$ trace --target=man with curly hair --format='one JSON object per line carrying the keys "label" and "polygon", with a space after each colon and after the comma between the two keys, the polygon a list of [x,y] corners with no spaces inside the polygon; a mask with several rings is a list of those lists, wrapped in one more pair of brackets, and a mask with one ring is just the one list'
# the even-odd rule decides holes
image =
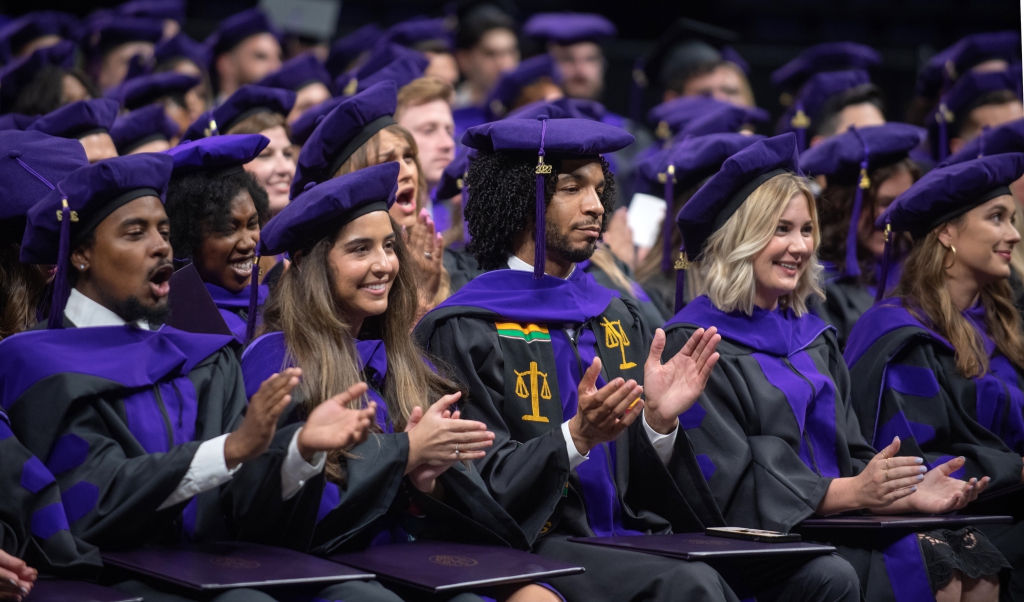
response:
{"label": "man with curly hair", "polygon": [[537,554],[585,566],[586,574],[549,580],[569,600],[734,600],[753,593],[772,600],[858,600],[860,588],[849,564],[828,555],[787,567],[773,563],[762,570],[745,570],[746,583],[726,578],[707,565],[568,541],[571,536],[619,536],[698,531],[725,524],[677,417],[697,400],[717,360],[715,329],[697,331],[680,354],[663,365],[664,331],[651,334],[635,304],[602,287],[575,265],[591,256],[610,216],[615,182],[602,155],[628,146],[634,138],[618,128],[584,119],[540,119],[504,120],[469,129],[462,143],[478,152],[469,169],[467,215],[472,240],[469,247],[487,273],[476,278],[423,319],[415,333],[421,343],[454,370],[469,394],[462,416],[484,422],[495,435],[494,444],[476,464],[493,497],[519,522]]}

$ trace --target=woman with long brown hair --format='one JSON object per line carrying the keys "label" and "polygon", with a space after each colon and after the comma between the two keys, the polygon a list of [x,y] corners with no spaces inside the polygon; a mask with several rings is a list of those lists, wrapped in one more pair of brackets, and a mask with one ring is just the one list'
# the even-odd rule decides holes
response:
{"label": "woman with long brown hair", "polygon": [[[851,332],[845,355],[851,371],[855,406],[864,436],[877,444],[898,435],[904,441],[902,452],[924,457],[929,464],[957,456],[965,458],[965,465],[953,475],[961,479],[989,475],[994,495],[1024,480],[1024,337],[1010,282],[1012,251],[1021,239],[1013,223],[1020,218],[1008,186],[1024,173],[1024,152],[985,157],[933,170],[897,199],[878,221],[887,230],[909,232],[914,241],[892,298],[881,301],[864,314]],[[1012,525],[994,525],[983,529],[1015,568],[1009,588],[1014,597],[1024,594],[1024,522]],[[1024,500],[1019,493],[1000,495],[1014,512]]]}
{"label": "woman with long brown hair", "polygon": [[[463,420],[454,404],[462,395],[456,384],[436,372],[409,335],[419,304],[414,279],[407,267],[408,253],[399,228],[387,211],[396,197],[399,164],[390,162],[329,180],[300,195],[262,231],[261,253],[289,252],[294,263],[285,272],[264,309],[261,334],[243,354],[243,371],[248,389],[285,366],[301,367],[304,376],[294,395],[298,420],[329,398],[332,387],[367,382],[369,398],[377,403],[376,432],[364,443],[345,453],[328,454],[326,469],[327,483],[312,544],[314,552],[328,554],[361,549],[374,543],[396,543],[423,538],[466,540],[467,533],[492,533],[489,543],[525,546],[525,536],[490,496],[467,462],[481,457],[494,438],[482,422]],[[534,585],[518,591],[498,593],[502,600],[553,600],[549,591]]]}

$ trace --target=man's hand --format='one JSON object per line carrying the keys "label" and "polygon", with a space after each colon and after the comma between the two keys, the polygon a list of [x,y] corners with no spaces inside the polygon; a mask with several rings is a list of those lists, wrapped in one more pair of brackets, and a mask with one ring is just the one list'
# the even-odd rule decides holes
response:
{"label": "man's hand", "polygon": [[569,432],[577,449],[581,455],[586,455],[594,447],[603,442],[612,441],[639,416],[645,403],[640,399],[643,389],[635,380],[626,381],[621,378],[616,378],[600,389],[596,387],[597,379],[601,371],[601,360],[597,357],[584,374],[578,389],[578,412],[569,420]]}
{"label": "man's hand", "polygon": [[698,329],[679,352],[664,365],[661,361],[666,342],[666,335],[662,329],[657,328],[644,369],[648,411],[646,415],[647,424],[659,434],[669,434],[677,427],[678,417],[692,406],[703,391],[719,356],[715,350],[721,338],[714,326],[708,329]]}
{"label": "man's hand", "polygon": [[229,470],[248,460],[258,457],[268,448],[276,431],[277,420],[291,402],[291,392],[298,385],[302,370],[295,368],[289,368],[280,373],[275,374],[262,383],[259,389],[250,400],[246,415],[240,427],[226,438],[224,448],[225,462]]}
{"label": "man's hand", "polygon": [[299,451],[307,463],[312,463],[313,456],[318,452],[346,449],[366,440],[371,426],[376,417],[376,402],[370,402],[367,407],[359,410],[352,409],[347,406],[362,396],[367,391],[367,384],[360,382],[341,393],[319,404],[310,414],[299,433],[297,443]]}
{"label": "man's hand", "polygon": [[15,601],[20,602],[31,590],[36,580],[38,572],[27,565],[24,561],[5,552],[0,549],[0,601]]}

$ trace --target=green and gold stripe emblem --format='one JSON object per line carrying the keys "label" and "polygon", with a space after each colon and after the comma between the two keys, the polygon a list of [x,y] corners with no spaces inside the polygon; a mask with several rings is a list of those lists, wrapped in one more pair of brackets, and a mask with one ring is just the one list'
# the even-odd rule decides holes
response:
{"label": "green and gold stripe emblem", "polygon": [[551,342],[550,334],[548,328],[535,324],[528,324],[522,325],[517,323],[507,322],[496,322],[496,327],[499,337],[522,340],[527,343],[538,341]]}

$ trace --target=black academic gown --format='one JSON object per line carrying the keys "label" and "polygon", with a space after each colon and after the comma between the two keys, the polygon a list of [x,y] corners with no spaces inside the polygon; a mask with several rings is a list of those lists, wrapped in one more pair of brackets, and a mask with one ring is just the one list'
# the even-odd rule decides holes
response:
{"label": "black academic gown", "polygon": [[[897,299],[886,299],[867,312],[852,332],[845,354],[853,382],[852,392],[861,432],[878,446],[898,435],[901,439],[900,455],[920,455],[931,466],[961,455],[966,459],[965,465],[951,476],[964,479],[990,477],[988,496],[1009,488],[1020,489],[1024,464],[1024,373],[1001,354],[986,334],[982,336],[990,356],[990,372],[972,380],[958,375],[953,348],[947,340],[912,316]],[[1021,521],[1024,492],[1009,490],[995,513],[1016,515],[1014,527],[994,526],[983,529],[1016,569],[1013,577],[1017,593],[1024,595],[1024,525]],[[981,335],[984,331],[984,309],[979,305],[963,313]],[[983,504],[969,510],[984,511],[987,504]]]}
{"label": "black academic gown", "polygon": [[443,264],[449,275],[450,281],[450,292],[454,293],[458,291],[470,281],[486,271],[479,268],[479,264],[474,256],[465,250],[446,248],[444,252]]}
{"label": "black academic gown", "polygon": [[824,321],[835,328],[835,333],[840,349],[845,349],[846,344],[850,331],[863,314],[874,304],[874,290],[864,286],[854,279],[838,278],[825,282],[825,300],[815,305],[813,309],[818,316]]}
{"label": "black academic gown", "polygon": [[162,510],[157,509],[178,486],[201,443],[239,427],[247,403],[240,369],[228,336],[190,334],[168,327],[152,332],[129,326],[31,331],[0,341],[0,393],[10,417],[12,428],[31,454],[46,459],[46,466],[57,479],[72,534],[104,549],[125,549],[143,544],[232,538],[303,549],[309,544],[322,486],[322,477],[312,478],[300,492],[287,501],[282,501],[280,467],[297,426],[279,430],[266,454],[245,463],[229,482]]}
{"label": "black academic gown", "polygon": [[[719,360],[698,403],[679,418],[693,445],[707,482],[730,525],[788,532],[814,515],[833,478],[856,476],[876,453],[861,434],[850,396],[850,377],[831,328],[811,314],[798,318],[790,311],[768,311],[755,307],[752,317],[738,312],[726,314],[716,309],[705,295],[693,300],[667,324],[666,359],[677,353],[696,329],[716,326],[723,338],[718,347]],[[892,539],[852,539],[835,535],[832,541],[858,572],[865,599],[875,601],[931,598],[930,584],[916,533]],[[890,581],[889,567],[902,585],[895,593]],[[909,598],[897,595],[907,591],[917,594]]]}
{"label": "black academic gown", "polygon": [[67,578],[90,578],[95,576],[102,567],[97,549],[72,535],[56,481],[44,463],[21,444],[11,429],[7,415],[0,409],[0,492],[0,550],[22,559],[42,573]]}
{"label": "black academic gown", "polygon": [[530,272],[501,270],[482,275],[425,317],[414,332],[419,342],[454,370],[469,392],[462,416],[484,422],[497,438],[477,465],[492,495],[522,526],[537,553],[582,564],[588,572],[561,587],[558,580],[551,581],[571,600],[602,599],[736,599],[720,576],[702,563],[680,563],[662,558],[565,542],[567,537],[689,532],[725,524],[685,433],[680,430],[667,465],[658,457],[639,419],[614,441],[594,447],[586,461],[572,470],[560,425],[576,413],[578,383],[586,366],[601,356],[603,368],[598,387],[619,376],[643,383],[643,367],[652,337],[635,305],[616,296],[577,268],[566,281],[548,276],[536,281]]}
{"label": "black academic gown", "polygon": [[618,293],[625,298],[630,299],[639,310],[645,322],[649,328],[658,328],[664,324],[666,314],[661,311],[659,304],[653,295],[649,295],[646,289],[632,279],[631,269],[623,262],[613,255],[616,265],[629,278],[631,286],[630,290],[625,290],[608,275],[605,271],[589,260],[579,264],[579,267],[592,276],[597,283]]}
{"label": "black academic gown", "polygon": [[[528,543],[518,526],[489,495],[479,475],[469,466],[457,463],[438,478],[446,494],[443,502],[420,492],[405,479],[409,448],[408,434],[394,431],[387,402],[380,392],[384,386],[387,368],[386,350],[381,340],[357,341],[357,348],[364,366],[364,377],[369,386],[368,396],[377,403],[377,433],[371,434],[367,441],[354,447],[341,461],[345,476],[343,484],[327,483],[321,499],[312,546],[312,552],[326,555],[360,550],[374,544],[403,542],[412,539],[429,539],[528,548]],[[279,331],[261,336],[252,343],[243,356],[243,372],[249,390],[287,364],[284,335]],[[301,399],[296,393],[289,420],[299,420]]]}

